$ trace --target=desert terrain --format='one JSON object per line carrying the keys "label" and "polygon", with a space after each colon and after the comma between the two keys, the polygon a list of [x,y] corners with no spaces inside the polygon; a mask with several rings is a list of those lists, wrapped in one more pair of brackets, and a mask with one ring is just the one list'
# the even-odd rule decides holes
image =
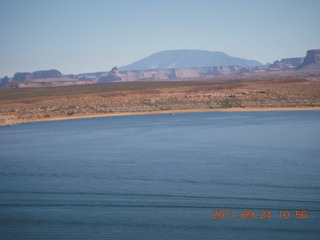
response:
{"label": "desert terrain", "polygon": [[170,113],[200,111],[228,111],[281,110],[296,110],[309,109],[320,110],[320,76],[306,77],[299,77],[285,76],[275,77],[257,80],[237,79],[233,82],[231,77],[228,81],[213,77],[198,78],[176,81],[146,82],[128,82],[93,84],[47,88],[0,88],[0,125],[7,125],[37,121],[43,121],[119,115],[161,113]]}

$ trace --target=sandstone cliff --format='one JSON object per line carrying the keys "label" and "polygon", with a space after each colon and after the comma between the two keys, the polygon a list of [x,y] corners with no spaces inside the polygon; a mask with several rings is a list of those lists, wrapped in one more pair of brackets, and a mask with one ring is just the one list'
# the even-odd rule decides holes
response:
{"label": "sandstone cliff", "polygon": [[17,72],[12,79],[12,82],[20,82],[31,79],[32,78],[32,74],[28,72]]}
{"label": "sandstone cliff", "polygon": [[54,69],[50,70],[36,71],[31,73],[27,72],[19,72],[15,74],[11,81],[7,81],[5,85],[1,83],[0,87],[49,87],[64,86],[84,84],[90,84],[93,82],[86,79],[82,80],[78,79],[76,75],[65,75],[61,74],[58,70],[52,70]]}
{"label": "sandstone cliff", "polygon": [[298,70],[307,70],[320,69],[320,49],[314,49],[316,50],[311,50],[307,51],[307,54],[305,58],[304,59],[303,63],[298,66],[297,67]]}
{"label": "sandstone cliff", "polygon": [[97,83],[117,82],[140,81],[153,81],[170,79],[189,78],[209,76],[238,74],[250,72],[258,72],[263,71],[261,67],[254,67],[232,66],[217,66],[213,67],[189,68],[181,68],[173,69],[175,68],[163,69],[134,70],[124,70],[120,71],[116,68],[113,68],[111,71],[104,74],[98,78]]}
{"label": "sandstone cliff", "polygon": [[62,76],[62,74],[57,70],[47,70],[43,71],[37,71],[32,73],[32,79],[37,79],[54,78],[61,78]]}
{"label": "sandstone cliff", "polygon": [[41,71],[36,71],[32,73],[26,72],[19,72],[15,74],[12,80],[12,82],[21,82],[27,80],[38,79],[57,78],[61,78],[62,76],[62,74],[57,70],[45,70]]}
{"label": "sandstone cliff", "polygon": [[292,70],[294,69],[303,62],[304,58],[302,57],[298,57],[300,58],[287,58],[281,59],[279,62],[278,60],[274,62],[275,63],[269,65],[268,70],[274,71],[283,70]]}

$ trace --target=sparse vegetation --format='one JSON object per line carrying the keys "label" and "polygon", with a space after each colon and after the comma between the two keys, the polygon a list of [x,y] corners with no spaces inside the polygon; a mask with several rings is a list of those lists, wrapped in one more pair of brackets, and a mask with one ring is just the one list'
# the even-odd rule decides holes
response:
{"label": "sparse vegetation", "polygon": [[308,81],[304,79],[296,79],[280,78],[265,81],[231,82],[202,81],[174,82],[137,82],[100,84],[50,88],[0,89],[0,99],[1,125],[6,124],[9,118],[12,123],[26,120],[50,118],[50,119],[77,116],[135,112],[173,111],[181,109],[215,109],[271,107],[309,107],[320,108],[320,81]]}
{"label": "sparse vegetation", "polygon": [[165,107],[160,107],[160,110],[164,111],[171,110],[171,107],[167,107],[169,106]]}

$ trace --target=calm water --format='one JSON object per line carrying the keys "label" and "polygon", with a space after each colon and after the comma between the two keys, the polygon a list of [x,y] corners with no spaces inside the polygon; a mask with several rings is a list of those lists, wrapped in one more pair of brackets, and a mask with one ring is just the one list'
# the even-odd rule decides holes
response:
{"label": "calm water", "polygon": [[[26,124],[0,128],[0,239],[151,239],[155,238],[208,239],[304,239],[320,239],[320,111],[302,111],[298,112],[233,112],[194,113],[115,117]],[[252,210],[258,218],[262,210],[271,211],[272,217],[265,219],[241,219],[242,211]],[[214,210],[234,212],[236,218],[212,219]],[[307,211],[308,219],[295,219],[296,211]],[[289,219],[280,219],[278,211],[287,211],[291,214]]]}

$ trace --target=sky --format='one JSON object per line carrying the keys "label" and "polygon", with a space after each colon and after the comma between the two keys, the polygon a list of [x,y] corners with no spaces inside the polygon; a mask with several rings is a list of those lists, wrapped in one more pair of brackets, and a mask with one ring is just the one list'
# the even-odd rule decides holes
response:
{"label": "sky", "polygon": [[249,59],[258,60],[264,64],[273,62],[282,58],[297,57],[304,57],[308,49],[320,49],[320,0],[53,0],[0,0],[0,77],[7,75],[11,77],[17,72],[31,72],[39,70],[56,69],[65,74],[71,74],[104,71],[108,71],[115,66],[123,66],[163,50],[186,49],[196,49],[214,51],[221,51],[231,56]]}

